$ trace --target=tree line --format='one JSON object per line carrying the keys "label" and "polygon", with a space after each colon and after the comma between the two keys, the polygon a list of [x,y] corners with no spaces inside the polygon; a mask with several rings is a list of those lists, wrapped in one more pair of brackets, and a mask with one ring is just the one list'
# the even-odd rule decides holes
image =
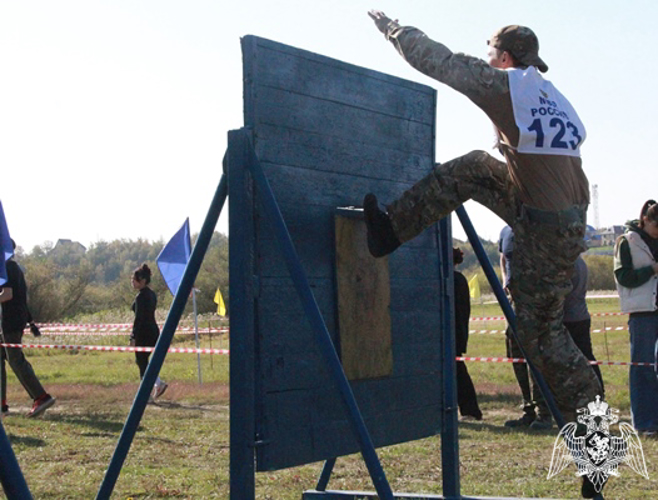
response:
{"label": "tree line", "polygon": [[[29,289],[29,304],[32,315],[39,322],[74,321],[78,318],[91,316],[112,318],[105,321],[116,321],[117,317],[129,322],[132,317],[131,306],[135,293],[131,286],[130,279],[135,268],[146,262],[153,271],[151,286],[158,296],[159,309],[167,311],[173,299],[156,265],[156,258],[164,246],[165,241],[129,240],[121,239],[108,242],[102,240],[92,244],[89,250],[77,243],[66,240],[36,246],[29,254],[18,247],[16,259],[25,271]],[[197,302],[197,309],[200,314],[216,312],[218,306],[212,301],[219,286],[228,311],[230,307],[230,295],[228,287],[228,236],[215,231],[195,283]],[[613,290],[615,286],[612,270],[612,255],[598,255],[584,254],[589,270],[588,290]],[[477,273],[482,294],[491,293],[491,288],[469,243],[454,240],[453,244],[464,252],[464,262],[457,268],[469,279]],[[483,247],[496,272],[500,278],[499,257],[497,243],[482,240]],[[187,303],[186,313],[190,313],[192,308],[191,300]]]}
{"label": "tree line", "polygon": [[[133,316],[130,308],[136,293],[132,288],[130,279],[135,269],[143,263],[147,263],[153,272],[150,286],[158,296],[158,308],[167,310],[173,299],[156,265],[156,258],[164,246],[165,241],[129,240],[122,239],[109,242],[101,241],[93,243],[88,250],[78,243],[60,239],[55,245],[49,242],[34,247],[30,253],[26,253],[19,247],[16,253],[16,260],[24,270],[29,291],[29,308],[35,320],[40,322],[73,321],[78,317],[93,315],[129,319]],[[198,313],[216,312],[218,306],[212,301],[219,286],[228,310],[230,299],[228,284],[228,236],[215,231],[195,283]],[[192,307],[191,300],[187,304],[186,312],[190,312]]]}

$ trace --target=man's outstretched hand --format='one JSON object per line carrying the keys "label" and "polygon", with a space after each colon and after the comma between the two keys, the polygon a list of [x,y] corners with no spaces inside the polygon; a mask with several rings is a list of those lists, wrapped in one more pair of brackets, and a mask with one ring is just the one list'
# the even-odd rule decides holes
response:
{"label": "man's outstretched hand", "polygon": [[[385,15],[382,11],[376,10],[371,10],[367,13],[374,21],[376,26],[380,32],[387,35],[389,24],[393,21]],[[397,23],[397,20],[393,22]]]}

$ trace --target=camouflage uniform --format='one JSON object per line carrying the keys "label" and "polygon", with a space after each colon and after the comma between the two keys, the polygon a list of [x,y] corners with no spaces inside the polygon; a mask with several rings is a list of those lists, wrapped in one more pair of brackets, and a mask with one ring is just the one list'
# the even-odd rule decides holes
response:
{"label": "camouflage uniform", "polygon": [[512,147],[518,134],[513,115],[506,72],[491,67],[483,60],[460,54],[454,54],[445,46],[429,39],[419,30],[390,22],[386,36],[413,67],[464,94],[488,114],[498,129],[501,150],[508,162],[502,162],[483,151],[475,151],[435,167],[433,171],[387,207],[394,232],[401,242],[408,241],[471,198],[489,208],[513,228],[515,236],[515,257],[512,262],[512,280],[509,287],[515,302],[519,339],[527,355],[544,376],[566,421],[574,421],[577,408],[584,407],[601,393],[599,381],[584,356],[574,343],[562,323],[564,299],[571,289],[570,277],[577,257],[584,249],[585,219],[588,200],[588,187],[579,158],[548,155],[520,154]]}

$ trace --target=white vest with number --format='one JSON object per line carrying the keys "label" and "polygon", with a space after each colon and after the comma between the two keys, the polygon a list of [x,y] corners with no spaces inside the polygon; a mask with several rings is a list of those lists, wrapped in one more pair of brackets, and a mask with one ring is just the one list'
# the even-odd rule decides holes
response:
{"label": "white vest with number", "polygon": [[580,156],[580,147],[586,136],[585,128],[569,101],[556,89],[550,81],[544,79],[539,73],[536,67],[532,66],[525,69],[513,68],[508,70],[510,91],[515,121],[520,133],[519,143],[516,149],[522,153],[575,156]]}

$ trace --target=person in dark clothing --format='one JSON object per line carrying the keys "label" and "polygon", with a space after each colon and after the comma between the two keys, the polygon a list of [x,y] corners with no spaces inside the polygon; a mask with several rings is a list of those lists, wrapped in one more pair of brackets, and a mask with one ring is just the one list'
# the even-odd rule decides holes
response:
{"label": "person in dark clothing", "polygon": [[[133,288],[139,292],[132,305],[132,309],[135,315],[132,332],[130,338],[130,345],[140,347],[155,347],[160,333],[155,317],[155,313],[157,305],[157,296],[148,285],[151,280],[151,271],[147,264],[143,264],[135,270],[131,279]],[[150,352],[135,352],[135,357],[140,373],[140,380],[144,377],[149,361]],[[154,385],[153,398],[159,398],[169,386],[158,377]]]}
{"label": "person in dark clothing", "polygon": [[[454,270],[454,299],[455,321],[455,343],[457,356],[462,356],[466,353],[469,334],[470,300],[468,282],[462,273]],[[464,419],[472,418],[476,420],[482,420],[482,413],[478,405],[476,392],[471,378],[464,361],[457,361],[456,366],[457,390],[457,396],[460,413]],[[463,262],[463,252],[458,248],[453,248],[453,262],[455,266]]]}
{"label": "person in dark clothing", "polygon": [[[32,324],[27,304],[27,287],[23,272],[17,263],[11,258],[6,262],[7,280],[0,289],[0,300],[2,311],[2,342],[9,344],[21,344],[24,329],[28,323]],[[33,401],[33,408],[28,412],[27,417],[35,417],[40,415],[54,404],[56,400],[44,390],[31,365],[25,357],[21,348],[6,347],[1,350],[1,369],[2,413],[6,414],[9,410],[6,393],[7,389],[7,381],[5,363],[5,358],[20,382]],[[17,248],[12,239],[12,247]]]}
{"label": "person in dark clothing", "polygon": [[[586,262],[580,257],[576,260],[574,273],[571,278],[572,290],[565,298],[563,323],[577,346],[589,361],[596,361],[593,351],[591,336],[591,317],[589,313],[586,298],[588,275],[588,270]],[[591,366],[600,382],[602,390],[601,397],[604,400],[605,390],[602,375],[598,365]]]}

